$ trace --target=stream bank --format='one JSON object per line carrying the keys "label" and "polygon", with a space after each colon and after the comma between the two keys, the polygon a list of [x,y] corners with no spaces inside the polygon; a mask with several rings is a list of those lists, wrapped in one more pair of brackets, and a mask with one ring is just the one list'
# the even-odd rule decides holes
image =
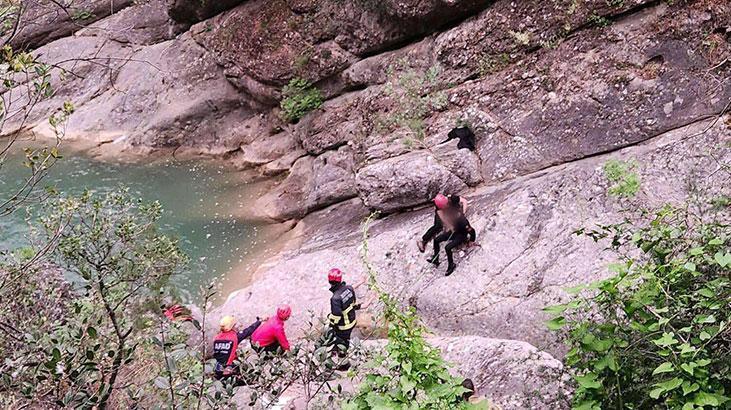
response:
{"label": "stream bank", "polygon": [[[217,300],[223,301],[231,290],[251,284],[253,273],[263,260],[276,253],[278,240],[287,230],[287,225],[266,223],[254,217],[250,209],[258,197],[270,184],[264,180],[254,181],[246,174],[209,160],[197,159],[179,159],[163,156],[153,158],[129,155],[114,158],[108,155],[97,155],[88,146],[65,140],[60,147],[61,159],[53,165],[39,187],[52,186],[58,188],[61,194],[79,194],[86,190],[104,193],[123,187],[143,201],[160,201],[164,210],[160,223],[161,230],[180,239],[180,245],[190,258],[189,265],[181,276],[174,278],[175,287],[189,300],[197,300],[200,287],[216,282],[221,290]],[[12,216],[1,221],[2,240],[0,247],[8,249],[25,245],[29,233],[26,219],[35,213],[31,210],[19,210]],[[0,183],[0,194],[7,196],[26,177],[27,169],[22,166],[22,148],[28,144],[42,145],[42,141],[18,143],[6,160],[3,179]]]}

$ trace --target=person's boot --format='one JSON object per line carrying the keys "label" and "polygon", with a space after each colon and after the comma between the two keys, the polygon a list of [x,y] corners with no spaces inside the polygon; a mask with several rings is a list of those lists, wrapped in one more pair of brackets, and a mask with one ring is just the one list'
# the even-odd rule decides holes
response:
{"label": "person's boot", "polygon": [[456,266],[455,264],[451,264],[449,265],[448,266],[447,271],[445,276],[448,276],[452,274],[456,268]]}
{"label": "person's boot", "polygon": [[427,259],[428,262],[433,264],[438,267],[440,263],[438,255],[434,255],[428,258]]}
{"label": "person's boot", "polygon": [[423,241],[417,239],[417,246],[420,252],[423,253],[424,253],[425,249],[425,245]]}

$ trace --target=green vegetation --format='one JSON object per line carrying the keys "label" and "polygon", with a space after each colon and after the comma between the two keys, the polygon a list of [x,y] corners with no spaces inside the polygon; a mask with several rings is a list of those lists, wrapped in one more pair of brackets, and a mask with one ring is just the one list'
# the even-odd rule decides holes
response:
{"label": "green vegetation", "polygon": [[624,197],[631,197],[636,195],[640,188],[640,176],[633,170],[637,168],[637,164],[633,161],[608,160],[603,167],[605,176],[611,185],[608,190],[608,193],[613,196]]}
{"label": "green vegetation", "polygon": [[[426,126],[424,122],[433,112],[445,109],[448,105],[447,94],[441,89],[442,85],[440,81],[441,69],[437,66],[433,66],[425,71],[417,71],[409,67],[407,62],[401,61],[394,67],[390,67],[388,71],[389,80],[386,84],[385,91],[388,97],[393,100],[397,109],[385,115],[378,116],[375,122],[376,128],[381,132],[391,132],[397,129],[405,129],[409,131],[403,142],[408,146],[422,145],[426,134]],[[403,70],[397,77],[394,73],[395,69]]]}
{"label": "green vegetation", "polygon": [[601,28],[608,27],[612,22],[608,18],[601,16],[596,13],[593,13],[593,14],[589,16],[588,22],[593,25],[599,27],[603,27]]}
{"label": "green vegetation", "polygon": [[[368,360],[370,352],[357,341],[352,341],[345,358],[334,354],[335,349],[328,328],[327,319],[314,317],[312,312],[307,326],[290,351],[279,354],[267,354],[261,356],[250,351],[239,356],[238,362],[248,388],[251,390],[249,406],[259,403],[274,403],[293,386],[302,386],[301,392],[297,394],[312,408],[335,408],[349,397],[351,393],[333,380],[343,375],[351,379],[354,385],[362,379],[361,366]],[[349,368],[346,373],[335,374],[337,370],[348,363]]]}
{"label": "green vegetation", "polygon": [[729,249],[729,226],[711,219],[715,214],[696,215],[685,209],[665,207],[646,225],[633,230],[624,224],[605,226],[597,230],[579,230],[581,234],[587,235],[597,241],[609,239],[613,249],[623,256],[620,262],[610,266],[613,276],[584,287],[571,289],[576,296],[568,303],[547,308],[555,317],[547,323],[554,330],[561,329],[570,350],[565,359],[577,384],[574,409],[730,409],[731,381],[731,308],[731,253]]}
{"label": "green vegetation", "polygon": [[282,89],[282,99],[280,105],[285,120],[291,122],[295,122],[308,113],[321,107],[323,103],[323,97],[320,91],[307,80],[300,78],[294,78]]}
{"label": "green vegetation", "polygon": [[[184,308],[179,315],[172,315],[176,320],[169,320],[163,315],[156,315],[152,334],[145,339],[134,362],[130,363],[130,367],[143,373],[145,377],[135,376],[141,380],[130,380],[133,384],[149,379],[149,383],[142,383],[134,389],[123,389],[130,398],[126,403],[132,408],[135,404],[141,408],[159,408],[168,405],[171,409],[180,408],[186,409],[199,408],[223,408],[229,405],[235,393],[234,385],[225,384],[211,377],[216,362],[214,358],[208,357],[209,352],[206,331],[207,310],[210,305],[210,300],[216,293],[212,291],[213,285],[204,290],[201,308],[201,322],[192,318],[188,321],[178,320],[190,314]],[[194,345],[190,340],[198,340]]]}
{"label": "green vegetation", "polygon": [[[293,66],[296,72],[300,72],[308,65],[312,58],[314,52],[313,48],[310,46],[301,51],[300,54],[293,60]],[[291,81],[289,85],[293,85]]]}
{"label": "green vegetation", "polygon": [[71,19],[74,21],[83,21],[91,19],[92,19],[96,16],[94,14],[87,10],[81,9],[77,9],[79,10],[74,10],[72,14],[71,15]]}
{"label": "green vegetation", "polygon": [[715,210],[721,210],[725,208],[731,207],[731,196],[726,195],[722,195],[712,199],[711,202]]}
{"label": "green vegetation", "polygon": [[[6,360],[0,367],[2,391],[18,392],[28,399],[38,399],[59,405],[77,407],[106,406],[125,364],[132,362],[139,346],[154,324],[162,301],[161,296],[170,276],[178,272],[186,261],[175,240],[157,232],[155,225],[161,211],[159,204],[139,204],[123,191],[98,197],[88,192],[78,197],[61,197],[46,201],[43,205],[45,211],[40,220],[42,242],[54,246],[49,256],[75,278],[69,291],[72,296],[60,301],[54,310],[55,320],[46,319],[44,310],[20,312],[21,323],[34,324],[19,330],[18,342],[5,346]],[[14,293],[30,295],[22,282],[17,281]],[[31,306],[45,302],[35,299]]]}
{"label": "green vegetation", "polygon": [[[0,351],[5,359],[0,365],[0,402],[20,405],[114,408],[226,408],[238,387],[210,377],[216,360],[211,359],[206,332],[207,307],[215,292],[206,288],[199,319],[191,319],[186,311],[173,321],[160,313],[176,296],[168,281],[185,267],[187,262],[175,239],[160,233],[156,226],[162,210],[158,203],[146,204],[132,198],[126,190],[100,195],[87,192],[79,196],[55,196],[44,201],[36,238],[49,248],[19,248],[3,266],[0,313],[12,323],[28,323],[33,325],[12,329],[13,338],[0,339]],[[250,350],[240,351],[237,363],[251,393],[250,404],[270,405],[294,386],[303,386],[302,398],[313,405],[359,409],[382,408],[487,408],[487,404],[471,405],[462,402],[462,380],[451,375],[438,350],[425,342],[426,329],[412,309],[403,309],[394,298],[381,290],[367,261],[367,244],[363,255],[371,276],[371,285],[385,307],[384,319],[389,323],[386,351],[364,349],[355,341],[344,358],[334,355],[325,320],[312,317],[304,335],[295,342],[291,351],[276,356],[261,356]],[[356,393],[333,384],[334,372],[346,362],[351,365],[347,375],[358,388]],[[72,277],[71,283],[64,279],[60,270],[46,266],[26,270],[45,253],[54,264]],[[22,280],[22,273],[36,275],[44,280]]]}
{"label": "green vegetation", "polygon": [[502,53],[495,55],[489,55],[483,56],[480,60],[478,64],[478,69],[480,77],[484,77],[490,74],[500,71],[509,65],[511,60],[509,53]]}
{"label": "green vegetation", "polygon": [[522,46],[526,46],[530,44],[531,40],[531,33],[529,32],[521,32],[511,31],[510,33],[518,45]]}
{"label": "green vegetation", "polygon": [[396,299],[381,289],[376,280],[376,273],[368,259],[368,227],[373,216],[366,221],[363,238],[362,259],[369,275],[369,286],[377,295],[384,308],[384,318],[388,324],[388,341],[385,354],[379,354],[373,359],[370,372],[366,374],[358,392],[342,409],[361,409],[488,409],[487,403],[473,404],[465,403],[461,397],[467,390],[461,385],[462,379],[450,375],[448,366],[442,358],[439,350],[429,345],[424,337],[427,330],[416,314],[413,308],[404,309]]}

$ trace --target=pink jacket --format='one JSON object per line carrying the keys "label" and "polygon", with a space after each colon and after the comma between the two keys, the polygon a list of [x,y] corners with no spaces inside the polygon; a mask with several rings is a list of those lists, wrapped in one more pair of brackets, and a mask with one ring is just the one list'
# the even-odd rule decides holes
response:
{"label": "pink jacket", "polygon": [[251,336],[252,343],[261,347],[265,347],[277,342],[279,343],[283,350],[287,351],[290,349],[290,345],[286,337],[284,329],[284,321],[275,316],[274,316],[258,327]]}

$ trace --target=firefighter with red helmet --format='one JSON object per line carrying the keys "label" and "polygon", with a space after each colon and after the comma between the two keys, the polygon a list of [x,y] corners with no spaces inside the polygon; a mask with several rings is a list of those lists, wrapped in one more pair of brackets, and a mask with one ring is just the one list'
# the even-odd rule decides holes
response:
{"label": "firefighter with red helmet", "polygon": [[332,294],[330,301],[330,308],[331,312],[328,318],[331,331],[330,343],[334,345],[339,356],[344,357],[350,345],[351,332],[356,325],[356,310],[360,309],[360,305],[356,301],[356,296],[354,288],[343,281],[343,272],[337,268],[333,268],[328,273],[328,280]]}

